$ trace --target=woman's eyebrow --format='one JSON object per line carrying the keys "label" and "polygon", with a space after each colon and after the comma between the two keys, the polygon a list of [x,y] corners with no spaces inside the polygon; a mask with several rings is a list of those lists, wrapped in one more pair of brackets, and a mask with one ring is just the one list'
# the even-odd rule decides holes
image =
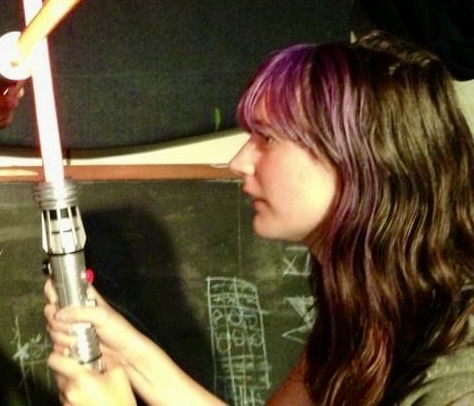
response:
{"label": "woman's eyebrow", "polygon": [[260,119],[255,119],[251,121],[251,128],[257,131],[267,130],[272,128],[270,124]]}

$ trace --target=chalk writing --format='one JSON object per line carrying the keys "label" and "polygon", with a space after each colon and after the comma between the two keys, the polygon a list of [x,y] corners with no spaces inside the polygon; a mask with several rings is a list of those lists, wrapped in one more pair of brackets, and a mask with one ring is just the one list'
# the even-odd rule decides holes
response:
{"label": "chalk writing", "polygon": [[269,370],[263,324],[263,318],[256,287],[250,283],[236,278],[216,277],[207,277],[208,304],[211,332],[211,340],[214,369],[214,391],[219,394],[228,402],[237,406],[256,406],[265,404],[266,391],[270,388]]}
{"label": "chalk writing", "polygon": [[35,385],[39,376],[43,374],[46,378],[46,385],[48,389],[51,389],[52,376],[50,371],[46,364],[46,359],[52,348],[51,344],[46,334],[38,334],[25,340],[21,331],[18,316],[15,316],[13,332],[14,336],[11,342],[16,351],[12,358],[19,365],[22,378],[20,385],[23,389],[28,406],[33,406],[34,396],[34,389],[29,385]]}

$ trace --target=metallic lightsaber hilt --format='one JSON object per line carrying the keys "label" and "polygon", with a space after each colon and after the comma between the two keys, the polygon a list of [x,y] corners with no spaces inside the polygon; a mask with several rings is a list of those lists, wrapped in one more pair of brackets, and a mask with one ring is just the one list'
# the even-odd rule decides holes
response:
{"label": "metallic lightsaber hilt", "polygon": [[[74,306],[84,307],[95,306],[95,301],[87,296],[87,288],[91,281],[92,272],[85,267],[84,249],[86,237],[77,201],[76,186],[71,182],[65,180],[63,184],[56,184],[45,182],[38,184],[33,190],[35,199],[42,211],[42,246],[48,257],[44,264],[53,281],[58,297],[59,307]],[[81,363],[99,371],[103,371],[103,367],[97,334],[92,325],[88,323],[78,323],[73,326],[73,331],[77,339],[70,355]]]}

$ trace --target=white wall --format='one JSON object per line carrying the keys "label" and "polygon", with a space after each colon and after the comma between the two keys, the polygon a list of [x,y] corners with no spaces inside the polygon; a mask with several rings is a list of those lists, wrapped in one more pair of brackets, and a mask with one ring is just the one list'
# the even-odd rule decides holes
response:
{"label": "white wall", "polygon": [[[243,144],[248,137],[243,131],[236,129],[234,130],[221,132],[168,143],[130,148],[112,149],[108,151],[102,151],[93,157],[91,152],[81,153],[71,153],[70,160],[64,164],[73,165],[113,165],[126,164],[130,165],[137,164],[201,164],[226,165]],[[16,150],[0,149],[0,166],[41,166],[41,159],[30,154],[26,155]]]}
{"label": "white wall", "polygon": [[461,82],[455,82],[456,88],[458,92],[458,96],[466,117],[471,127],[471,130],[474,134],[474,80],[469,81]]}

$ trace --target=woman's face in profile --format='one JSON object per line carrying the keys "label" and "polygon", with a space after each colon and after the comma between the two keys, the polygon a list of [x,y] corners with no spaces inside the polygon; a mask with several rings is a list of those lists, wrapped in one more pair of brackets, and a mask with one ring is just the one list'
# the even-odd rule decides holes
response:
{"label": "woman's face in profile", "polygon": [[335,170],[325,158],[317,158],[306,148],[274,132],[269,125],[262,125],[262,132],[253,132],[247,142],[230,162],[230,169],[240,175],[243,181],[243,191],[251,197],[254,211],[253,228],[258,235],[266,238],[290,241],[302,242],[323,220],[335,195],[337,174]]}

